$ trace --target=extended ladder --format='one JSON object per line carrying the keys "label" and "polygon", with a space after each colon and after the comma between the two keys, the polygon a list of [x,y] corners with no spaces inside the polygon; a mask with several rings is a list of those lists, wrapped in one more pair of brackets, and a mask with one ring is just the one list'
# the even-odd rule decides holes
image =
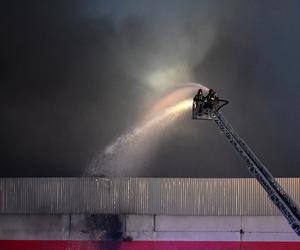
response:
{"label": "extended ladder", "polygon": [[298,208],[296,204],[282,188],[268,170],[253,152],[239,136],[234,130],[221,113],[216,111],[211,113],[211,116],[220,129],[225,135],[228,140],[233,146],[234,148],[245,161],[250,172],[258,181],[265,190],[270,198],[274,204],[281,212],[290,224],[291,228],[295,231],[298,236],[300,236],[300,213]]}

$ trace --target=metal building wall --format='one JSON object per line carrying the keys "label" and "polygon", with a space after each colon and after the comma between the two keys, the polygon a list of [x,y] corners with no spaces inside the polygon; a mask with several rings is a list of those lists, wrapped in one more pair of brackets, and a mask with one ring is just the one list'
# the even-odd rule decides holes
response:
{"label": "metal building wall", "polygon": [[[236,179],[232,178],[214,179],[172,178],[91,178],[0,178],[0,214],[52,214],[85,213],[108,213],[131,214],[186,215],[200,215],[204,216],[221,215],[243,215],[247,216],[254,215],[279,215],[278,211],[268,199],[265,193],[255,179],[250,178]],[[300,205],[300,178],[281,178],[277,180],[293,199]]]}

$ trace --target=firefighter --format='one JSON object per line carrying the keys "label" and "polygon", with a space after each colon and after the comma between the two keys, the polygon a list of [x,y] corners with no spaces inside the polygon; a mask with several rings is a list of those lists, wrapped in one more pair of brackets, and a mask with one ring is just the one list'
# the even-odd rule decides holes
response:
{"label": "firefighter", "polygon": [[198,108],[198,113],[201,114],[202,110],[202,108],[204,100],[203,91],[202,89],[198,89],[198,91],[193,100],[194,102],[195,108]]}
{"label": "firefighter", "polygon": [[209,91],[206,97],[207,104],[207,108],[211,109],[211,110],[215,108],[218,103],[218,99],[219,100],[217,96],[215,91],[213,89],[209,89]]}

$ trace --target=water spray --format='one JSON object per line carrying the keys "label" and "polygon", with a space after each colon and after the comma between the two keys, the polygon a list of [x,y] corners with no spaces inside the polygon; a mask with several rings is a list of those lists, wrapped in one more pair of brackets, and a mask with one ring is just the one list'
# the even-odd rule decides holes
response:
{"label": "water spray", "polygon": [[123,176],[129,173],[128,171],[139,168],[143,165],[140,160],[145,156],[145,141],[149,147],[149,142],[154,140],[155,135],[174,122],[180,116],[185,112],[191,109],[192,103],[190,96],[197,88],[201,88],[205,91],[209,90],[201,84],[191,83],[189,84],[181,85],[173,90],[154,104],[147,114],[150,114],[150,117],[136,126],[130,131],[120,136],[112,143],[105,147],[101,154],[91,160],[88,167],[86,175],[99,176]]}

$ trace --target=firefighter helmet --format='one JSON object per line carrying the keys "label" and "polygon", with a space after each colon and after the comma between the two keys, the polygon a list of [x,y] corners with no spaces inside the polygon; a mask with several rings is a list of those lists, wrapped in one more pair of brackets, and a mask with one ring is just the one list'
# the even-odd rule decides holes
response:
{"label": "firefighter helmet", "polygon": [[216,93],[213,89],[209,89],[209,94],[214,95]]}

